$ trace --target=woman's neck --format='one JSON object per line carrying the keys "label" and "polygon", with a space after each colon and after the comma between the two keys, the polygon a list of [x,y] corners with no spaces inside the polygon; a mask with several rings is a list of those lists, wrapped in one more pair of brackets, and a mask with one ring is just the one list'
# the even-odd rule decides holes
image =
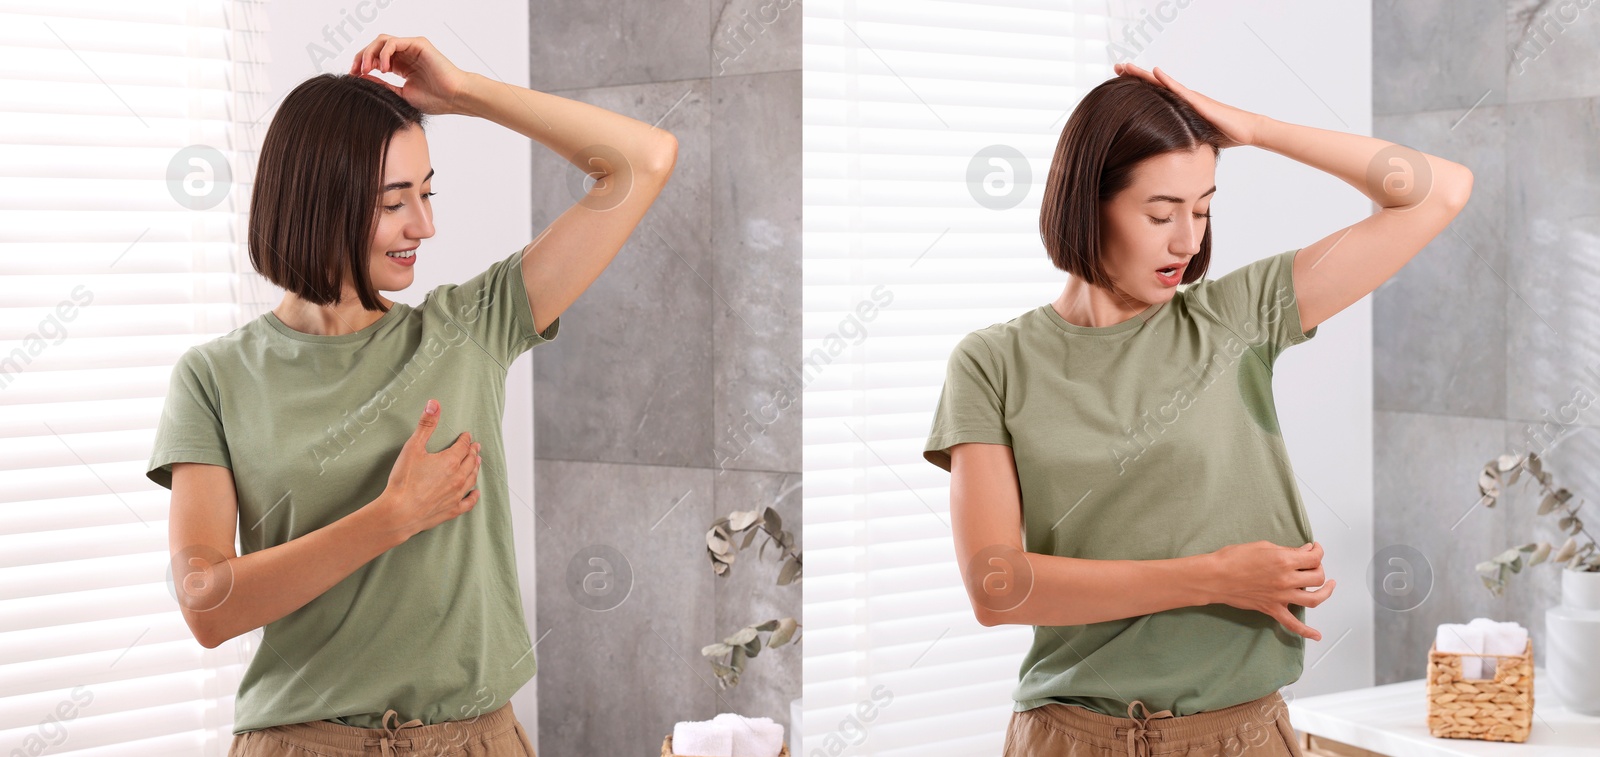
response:
{"label": "woman's neck", "polygon": [[1068,281],[1062,293],[1052,304],[1058,314],[1070,324],[1091,328],[1099,328],[1112,326],[1139,315],[1151,306],[1151,304],[1085,282],[1075,276]]}
{"label": "woman's neck", "polygon": [[[384,315],[386,311],[371,311],[364,309],[353,292],[346,292],[338,305],[320,306],[307,301],[293,293],[286,293],[282,302],[272,311],[283,324],[296,331],[316,336],[336,336],[354,333],[371,325]],[[392,308],[394,303],[379,294],[378,299],[387,308]]]}

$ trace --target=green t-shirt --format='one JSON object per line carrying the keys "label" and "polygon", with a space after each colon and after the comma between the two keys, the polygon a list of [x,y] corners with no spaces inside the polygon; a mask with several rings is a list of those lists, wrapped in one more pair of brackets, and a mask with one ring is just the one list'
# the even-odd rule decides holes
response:
{"label": "green t-shirt", "polygon": [[512,526],[511,502],[501,427],[508,367],[517,356],[558,336],[559,318],[537,334],[520,270],[520,250],[459,285],[440,285],[416,309],[398,301],[378,320],[355,333],[326,337],[294,331],[269,312],[221,337],[188,349],[176,363],[147,469],[150,480],[170,489],[172,462],[200,462],[229,467],[238,493],[240,553],[247,554],[298,538],[348,515],[382,494],[402,445],[414,432],[428,399],[438,399],[442,415],[425,448],[438,453],[467,431],[481,444],[480,499],[469,512],[424,531],[378,556],[302,607],[265,626],[263,639],[241,680],[235,704],[234,734],[289,723],[328,720],[358,727],[381,728],[385,709],[395,708],[402,723],[416,717],[428,724],[470,718],[504,704],[537,670],[520,595]]}
{"label": "green t-shirt", "polygon": [[[1314,338],[1317,329],[1302,334],[1292,280],[1294,250],[1267,257],[1222,276],[1180,286],[1171,301],[1153,306],[1136,317],[1107,327],[1084,327],[1068,323],[1048,304],[966,335],[953,350],[924,453],[926,460],[949,471],[948,447],[964,441],[1011,445],[1020,486],[1025,552],[1089,559],[1164,559],[1210,552],[1227,545],[1263,540],[1298,547],[1313,539],[1280,433],[1271,390],[1272,365],[1284,348]],[[1037,626],[1013,696],[1017,712],[1057,702],[1123,718],[1132,699],[1181,716],[1229,707],[1264,696],[1299,678],[1303,668],[1304,640],[1267,615],[1218,603],[1078,626]],[[1303,621],[1305,608],[1292,605],[1293,615]]]}

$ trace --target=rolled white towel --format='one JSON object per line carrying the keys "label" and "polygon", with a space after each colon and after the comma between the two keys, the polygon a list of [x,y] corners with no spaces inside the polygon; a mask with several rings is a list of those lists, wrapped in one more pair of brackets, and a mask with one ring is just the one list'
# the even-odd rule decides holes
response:
{"label": "rolled white towel", "polygon": [[[1515,622],[1498,622],[1485,618],[1476,618],[1467,625],[1484,629],[1484,653],[1491,654],[1517,655],[1525,652],[1528,636],[1527,630]],[[1492,678],[1496,673],[1498,658],[1484,658],[1482,673],[1485,678]]]}
{"label": "rolled white towel", "polygon": [[727,723],[712,721],[680,721],[674,725],[671,748],[674,754],[689,757],[734,757],[734,733]]}
{"label": "rolled white towel", "polygon": [[1481,626],[1473,626],[1469,624],[1440,624],[1437,629],[1435,647],[1437,651],[1465,655],[1460,657],[1463,679],[1482,679],[1482,657],[1469,655],[1483,654],[1485,631]]}
{"label": "rolled white towel", "polygon": [[784,726],[767,717],[749,718],[733,713],[721,713],[712,720],[729,727],[733,735],[732,757],[778,757],[782,749],[784,734]]}

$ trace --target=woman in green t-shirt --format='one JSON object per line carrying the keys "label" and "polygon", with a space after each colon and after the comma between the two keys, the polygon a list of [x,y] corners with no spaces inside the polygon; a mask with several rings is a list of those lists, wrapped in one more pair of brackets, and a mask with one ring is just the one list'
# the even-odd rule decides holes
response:
{"label": "woman in green t-shirt", "polygon": [[[286,95],[265,136],[252,196],[248,251],[256,271],[286,291],[279,307],[217,339],[191,348],[175,368],[147,475],[172,490],[170,545],[179,606],[192,634],[206,648],[263,628],[236,701],[231,757],[301,754],[354,755],[394,751],[532,757],[533,748],[507,701],[534,673],[534,660],[518,588],[505,455],[500,430],[508,366],[521,353],[556,336],[560,316],[610,263],[665,186],[676,161],[676,139],[667,131],[610,111],[459,70],[424,38],[381,35],[357,53],[347,75],[313,76]],[[439,285],[416,308],[381,296],[411,286],[418,257],[470,253],[430,249],[434,173],[422,129],[425,115],[479,116],[537,140],[595,180],[594,186],[532,242],[463,283]],[[400,88],[367,73],[375,69],[405,78]]]}
{"label": "woman in green t-shirt", "polygon": [[[1271,364],[1284,349],[1314,337],[1317,326],[1379,287],[1447,226],[1467,202],[1473,179],[1467,167],[1382,140],[1294,125],[1225,105],[1182,86],[1165,73],[1119,63],[1116,76],[1085,94],[1061,133],[1043,198],[1040,234],[1054,265],[1072,276],[1055,302],[964,337],[952,354],[924,457],[951,472],[950,505],[958,563],[979,622],[1034,626],[1035,643],[1023,663],[1004,754],[1013,757],[1167,752],[1194,755],[1295,755],[1299,754],[1278,688],[1299,678],[1305,638],[1322,639],[1302,616],[1332,595],[1283,447],[1271,398]],[[1304,248],[1266,257],[1215,280],[1203,278],[1210,261],[1215,165],[1224,148],[1246,145],[1270,150],[1331,174],[1361,190],[1383,209]]]}

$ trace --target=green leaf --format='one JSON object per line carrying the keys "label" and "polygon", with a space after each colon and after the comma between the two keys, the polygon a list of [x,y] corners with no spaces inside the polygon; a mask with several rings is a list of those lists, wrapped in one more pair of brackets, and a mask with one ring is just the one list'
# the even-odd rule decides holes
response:
{"label": "green leaf", "polygon": [[1552,549],[1552,545],[1545,542],[1540,542],[1530,558],[1529,565],[1535,565],[1539,564],[1547,559]]}
{"label": "green leaf", "polygon": [[1499,575],[1500,569],[1500,564],[1493,561],[1485,561],[1476,565],[1476,570],[1480,576],[1486,579],[1492,578]]}
{"label": "green leaf", "polygon": [[793,581],[800,571],[800,563],[793,558],[789,558],[785,563],[779,574],[777,581],[777,585],[787,585]]}
{"label": "green leaf", "polygon": [[775,622],[779,624],[777,629],[771,635],[768,640],[769,647],[778,647],[788,643],[791,639],[798,625],[794,618],[787,617]]}
{"label": "green leaf", "polygon": [[1500,491],[1498,474],[1494,471],[1494,464],[1490,463],[1480,475],[1479,484],[1481,494],[1492,499],[1498,497]]}
{"label": "green leaf", "polygon": [[757,638],[757,631],[755,627],[751,626],[747,626],[724,640],[728,645],[738,646],[746,644],[751,640]]}
{"label": "green leaf", "polygon": [[709,657],[726,655],[732,651],[732,647],[725,643],[718,642],[705,646],[701,651],[701,655]]}
{"label": "green leaf", "polygon": [[1576,551],[1576,540],[1570,536],[1557,551],[1551,559],[1556,562],[1566,562],[1574,556]]}
{"label": "green leaf", "polygon": [[773,620],[766,621],[753,627],[760,631],[773,631],[778,628],[780,621],[775,619]]}
{"label": "green leaf", "polygon": [[1531,452],[1527,456],[1527,466],[1531,473],[1536,477],[1542,477],[1542,462],[1537,453]]}
{"label": "green leaf", "polygon": [[1552,494],[1544,497],[1538,509],[1537,515],[1544,515],[1549,513],[1555,509],[1559,502],[1556,496]]}
{"label": "green leaf", "polygon": [[733,531],[741,531],[753,525],[758,519],[758,513],[753,510],[748,511],[735,511],[730,514],[728,520],[729,525]]}
{"label": "green leaf", "polygon": [[782,526],[781,518],[776,510],[770,506],[765,508],[764,513],[764,519],[767,530],[775,533],[781,530]]}
{"label": "green leaf", "polygon": [[753,540],[760,531],[759,529],[750,529],[747,533],[740,547],[740,549],[748,548]]}

